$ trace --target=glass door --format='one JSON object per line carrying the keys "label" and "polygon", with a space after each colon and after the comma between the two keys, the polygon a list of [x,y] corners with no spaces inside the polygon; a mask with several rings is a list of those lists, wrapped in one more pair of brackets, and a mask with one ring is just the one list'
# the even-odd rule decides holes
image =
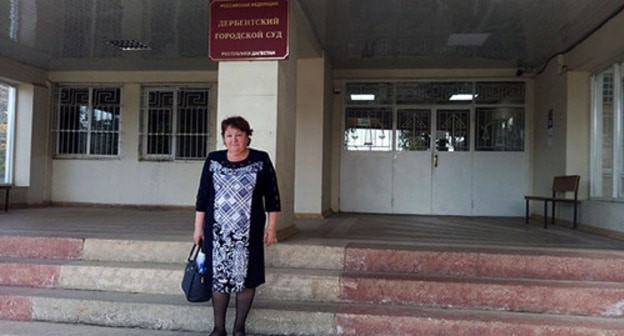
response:
{"label": "glass door", "polygon": [[432,110],[428,108],[403,108],[396,111],[395,153],[393,164],[393,181],[392,212],[399,214],[430,214],[431,208],[431,158],[432,152],[431,148]]}
{"label": "glass door", "polygon": [[472,211],[472,155],[470,150],[471,120],[471,110],[456,108],[438,108],[435,113],[434,146],[432,154],[432,185],[431,190],[432,214],[457,215],[471,215]]}

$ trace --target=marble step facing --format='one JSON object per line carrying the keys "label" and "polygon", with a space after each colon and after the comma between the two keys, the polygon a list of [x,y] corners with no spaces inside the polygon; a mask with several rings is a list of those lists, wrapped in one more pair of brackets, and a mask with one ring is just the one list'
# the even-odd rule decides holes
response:
{"label": "marble step facing", "polygon": [[[546,249],[456,247],[440,246],[420,247],[397,245],[363,244],[352,243],[345,247],[280,243],[265,251],[266,266],[371,272],[384,272],[471,277],[479,276],[485,277],[532,278],[537,279],[624,282],[624,272],[614,272],[613,269],[624,269],[624,252],[613,251]],[[8,236],[0,236],[0,257],[10,257],[135,262],[181,263],[186,259],[192,245],[187,242],[88,239]]]}
{"label": "marble step facing", "polygon": [[373,272],[393,272],[413,274],[435,275],[465,277],[492,277],[582,281],[624,282],[624,272],[614,271],[624,269],[624,251],[593,250],[504,248],[480,247],[452,247],[446,246],[422,247],[370,244],[350,244],[347,248],[345,254],[344,269],[348,271]]}
{"label": "marble step facing", "polygon": [[[617,317],[624,315],[624,284],[615,282],[580,282],[549,280],[427,276],[401,273],[342,272],[336,271],[269,267],[266,275],[267,283],[259,288],[258,297],[279,300],[322,302],[344,302],[392,305],[414,305],[428,307],[497,310],[559,314]],[[123,262],[69,261],[15,258],[0,258],[0,285],[85,290],[156,294],[181,295],[180,286],[183,264]]]}
{"label": "marble step facing", "polygon": [[[388,245],[376,244],[348,244],[344,246],[330,246],[285,242],[266,250],[267,283],[260,287],[251,317],[248,332],[259,335],[550,335],[624,335],[624,275],[615,270],[624,269],[624,253],[613,251],[568,250]],[[184,263],[191,246],[188,242],[0,236],[0,321],[34,321],[144,330],[202,332],[211,329],[211,304],[193,304],[186,302],[179,287]]]}
{"label": "marble step facing", "polygon": [[[560,316],[545,314],[518,313],[426,308],[409,306],[403,307],[353,304],[270,301],[260,299],[255,302],[248,321],[248,333],[262,335],[433,335],[465,335],[498,336],[502,335],[585,336],[594,335],[611,336],[622,335],[624,323],[621,319],[574,316]],[[0,287],[0,319],[27,321],[35,321],[156,330],[204,332],[211,330],[212,312],[209,304],[189,304],[180,296],[107,292],[40,289],[17,287]],[[229,320],[235,314],[231,307],[228,316]]]}
{"label": "marble step facing", "polygon": [[341,299],[346,302],[367,303],[381,305],[395,305],[463,309],[525,312],[570,315],[611,317],[624,318],[624,283],[608,282],[580,282],[526,279],[436,277],[399,274],[365,274],[354,272],[341,275]]}
{"label": "marble step facing", "polygon": [[[0,262],[0,285],[83,290],[175,295],[184,295],[180,287],[184,267],[183,263],[176,264],[147,262],[125,262],[66,260],[51,260],[1,257]],[[340,272],[331,270],[317,270],[293,268],[281,268],[269,267],[266,271],[266,284],[258,288],[258,296],[287,300],[338,302]]]}

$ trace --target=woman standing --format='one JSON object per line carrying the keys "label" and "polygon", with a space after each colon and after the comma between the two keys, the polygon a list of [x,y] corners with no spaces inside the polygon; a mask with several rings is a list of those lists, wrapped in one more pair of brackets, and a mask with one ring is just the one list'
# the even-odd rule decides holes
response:
{"label": "woman standing", "polygon": [[231,293],[236,293],[236,314],[234,326],[234,336],[245,336],[245,322],[255,295],[255,288],[265,282],[263,241],[267,247],[276,242],[276,228],[280,202],[275,171],[267,153],[249,148],[252,132],[249,124],[243,117],[231,117],[222,121],[221,130],[226,150],[211,152],[205,161],[197,194],[194,239],[195,243],[201,244],[206,255],[207,270],[212,272],[212,298],[214,314],[214,328],[210,336],[227,335],[225,328],[226,313]]}

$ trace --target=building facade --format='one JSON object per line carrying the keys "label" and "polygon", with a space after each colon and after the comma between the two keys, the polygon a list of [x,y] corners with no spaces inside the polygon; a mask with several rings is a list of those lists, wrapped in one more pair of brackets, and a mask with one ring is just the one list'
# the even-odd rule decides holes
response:
{"label": "building facade", "polygon": [[[298,7],[291,6],[289,59],[282,61],[242,62],[219,62],[217,69],[155,71],[135,69],[109,71],[83,69],[78,62],[74,70],[44,69],[18,61],[7,55],[0,57],[0,78],[6,118],[1,118],[0,146],[5,162],[3,177],[12,185],[11,204],[33,206],[46,204],[193,207],[203,159],[208,151],[221,148],[219,121],[231,115],[244,115],[255,129],[252,146],[267,150],[275,163],[285,208],[279,225],[283,236],[292,231],[295,217],[318,218],[334,212],[478,216],[524,216],[524,194],[549,194],[554,175],[581,175],[579,220],[583,228],[615,236],[624,235],[624,104],[622,63],[624,59],[624,13],[616,15],[576,46],[549,61],[542,70],[529,76],[517,76],[517,68],[335,69]],[[562,205],[556,214],[559,221],[571,220],[572,210]],[[455,95],[469,95],[467,100],[449,100]],[[541,205],[531,211],[540,216]]]}

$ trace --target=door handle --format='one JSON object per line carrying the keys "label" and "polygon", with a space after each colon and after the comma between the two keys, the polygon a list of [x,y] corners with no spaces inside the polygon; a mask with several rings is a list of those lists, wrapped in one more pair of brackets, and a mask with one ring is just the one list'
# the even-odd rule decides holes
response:
{"label": "door handle", "polygon": [[435,154],[433,158],[433,162],[435,168],[436,167],[438,166],[438,154]]}

